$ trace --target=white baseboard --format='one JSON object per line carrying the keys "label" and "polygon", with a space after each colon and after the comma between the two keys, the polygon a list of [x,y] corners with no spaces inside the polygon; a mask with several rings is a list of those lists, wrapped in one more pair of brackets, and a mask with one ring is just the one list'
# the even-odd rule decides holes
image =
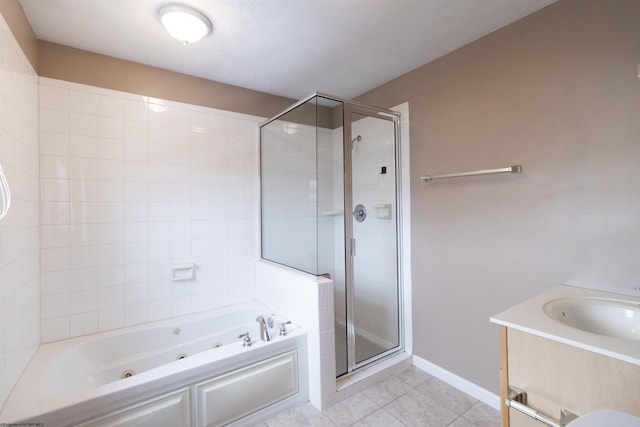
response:
{"label": "white baseboard", "polygon": [[464,392],[478,400],[492,407],[497,410],[500,410],[500,397],[497,395],[443,368],[418,356],[414,355],[413,358],[413,364],[418,368],[436,377],[454,387]]}

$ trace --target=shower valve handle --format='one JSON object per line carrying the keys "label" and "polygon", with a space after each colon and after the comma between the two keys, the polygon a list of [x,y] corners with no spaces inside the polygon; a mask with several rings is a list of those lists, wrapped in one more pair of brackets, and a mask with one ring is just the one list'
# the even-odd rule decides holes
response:
{"label": "shower valve handle", "polygon": [[366,219],[367,213],[366,209],[363,204],[358,204],[354,209],[352,213],[352,215],[357,222],[362,222]]}
{"label": "shower valve handle", "polygon": [[241,334],[237,337],[239,338],[243,338],[243,347],[249,347],[252,345],[252,341],[250,337],[249,332],[245,332],[247,333]]}
{"label": "shower valve handle", "polygon": [[291,321],[285,321],[287,322],[282,322],[280,326],[279,336],[286,336],[287,334],[287,332],[286,325],[291,323]]}

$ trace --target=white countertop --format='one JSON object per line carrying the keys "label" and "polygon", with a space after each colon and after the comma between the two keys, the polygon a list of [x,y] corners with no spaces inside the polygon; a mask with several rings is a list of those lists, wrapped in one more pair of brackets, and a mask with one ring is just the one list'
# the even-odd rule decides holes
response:
{"label": "white countertop", "polygon": [[623,339],[596,334],[577,329],[552,319],[543,312],[543,306],[548,302],[561,298],[587,297],[592,298],[607,298],[627,301],[640,304],[640,298],[563,285],[545,292],[492,317],[491,322],[542,337],[638,365],[640,365],[640,340]]}

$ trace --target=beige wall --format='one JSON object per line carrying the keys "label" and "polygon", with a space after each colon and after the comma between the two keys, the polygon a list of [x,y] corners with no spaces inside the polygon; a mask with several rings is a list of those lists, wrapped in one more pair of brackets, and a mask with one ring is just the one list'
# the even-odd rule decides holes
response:
{"label": "beige wall", "polygon": [[295,100],[187,75],[56,44],[39,40],[39,76],[47,77],[153,97],[264,117],[273,116],[292,104]]}
{"label": "beige wall", "polygon": [[38,71],[38,42],[34,33],[18,0],[0,0],[0,12],[11,31],[17,42],[34,69]]}
{"label": "beige wall", "polygon": [[[498,329],[488,321],[490,316],[544,290],[563,283],[631,294],[640,283],[640,188],[637,163],[640,158],[640,81],[637,76],[640,59],[640,2],[632,0],[563,0],[359,97],[358,101],[388,107],[409,100],[411,119],[411,173],[414,353],[498,394],[499,359]],[[418,178],[425,173],[445,173],[507,166],[522,163],[525,173],[424,183]]]}

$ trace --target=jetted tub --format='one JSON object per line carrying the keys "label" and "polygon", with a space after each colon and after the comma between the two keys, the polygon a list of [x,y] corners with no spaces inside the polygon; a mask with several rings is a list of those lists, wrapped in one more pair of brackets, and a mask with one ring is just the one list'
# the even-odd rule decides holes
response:
{"label": "jetted tub", "polygon": [[[306,333],[296,325],[286,324],[287,336],[279,336],[280,325],[286,320],[259,303],[253,302],[174,319],[99,333],[41,345],[20,378],[0,414],[0,423],[38,423],[47,427],[72,425],[201,426],[236,424],[241,425],[259,420],[308,400]],[[255,318],[259,315],[274,319],[270,342],[260,340],[260,327]],[[252,346],[244,346],[244,340],[237,337],[246,332],[250,334]]]}

